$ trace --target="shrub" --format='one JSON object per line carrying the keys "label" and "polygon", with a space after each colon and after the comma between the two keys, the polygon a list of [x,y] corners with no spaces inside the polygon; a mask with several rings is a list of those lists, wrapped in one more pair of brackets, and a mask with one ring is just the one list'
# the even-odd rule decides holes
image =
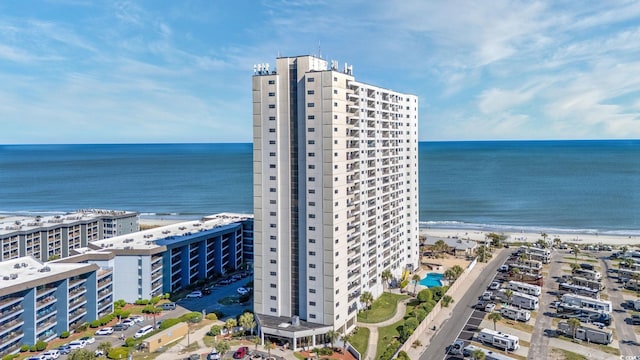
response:
{"label": "shrub", "polygon": [[30,346],[26,344],[23,344],[20,348],[20,352],[26,352],[30,350]]}
{"label": "shrub", "polygon": [[209,320],[214,321],[218,320],[218,318],[216,314],[214,313],[209,313],[206,315],[206,319]]}
{"label": "shrub", "polygon": [[151,302],[147,299],[139,299],[135,301],[135,304],[138,305],[147,305]]}
{"label": "shrub", "polygon": [[9,354],[4,356],[3,355],[2,360],[12,360],[18,357],[20,355],[16,354]]}
{"label": "shrub", "polygon": [[207,335],[210,336],[216,336],[220,334],[222,329],[222,326],[218,325],[212,325]]}
{"label": "shrub", "polygon": [[76,328],[76,331],[79,332],[83,332],[87,330],[88,326],[88,325],[89,324],[85,323],[81,325]]}
{"label": "shrub", "polygon": [[113,316],[121,319],[125,319],[129,317],[131,313],[131,311],[127,311],[120,309],[118,309],[113,312]]}
{"label": "shrub", "polygon": [[110,350],[107,354],[108,358],[113,359],[124,359],[128,357],[129,349],[124,347],[117,347],[119,348],[114,348]]}
{"label": "shrub", "polygon": [[170,299],[170,293],[165,293],[164,295],[164,299]]}
{"label": "shrub", "polygon": [[191,313],[182,314],[184,315],[180,316],[179,320],[185,322],[197,323],[201,321],[202,321],[202,313],[200,312],[189,312]]}
{"label": "shrub", "polygon": [[34,344],[30,346],[29,350],[32,352],[36,352],[36,345]]}
{"label": "shrub", "polygon": [[160,326],[160,329],[163,330],[171,327],[180,322],[182,321],[180,319],[172,318],[170,319],[163,320]]}
{"label": "shrub", "polygon": [[130,337],[129,337],[125,339],[125,346],[128,347],[133,347],[135,344],[136,340],[134,338]]}
{"label": "shrub", "polygon": [[225,313],[221,311],[217,310],[214,310],[213,313],[216,314],[217,318],[220,319],[224,318],[225,317]]}
{"label": "shrub", "polygon": [[108,324],[112,319],[113,321],[114,316],[111,314],[109,314],[99,319],[100,325],[102,326]]}
{"label": "shrub", "polygon": [[127,304],[125,300],[121,299],[114,301],[114,307],[115,309],[119,309],[123,307]]}
{"label": "shrub", "polygon": [[423,289],[418,293],[417,298],[421,303],[423,303],[433,299],[433,295],[431,291],[428,289]]}
{"label": "shrub", "polygon": [[408,354],[404,351],[400,351],[397,356],[396,359],[401,360],[411,360]]}
{"label": "shrub", "polygon": [[158,308],[153,305],[149,304],[150,305],[147,305],[141,310],[143,314],[144,313],[149,314],[158,313],[162,311],[162,309],[160,308]]}
{"label": "shrub", "polygon": [[156,305],[160,300],[164,298],[164,295],[159,295],[161,296],[156,296],[151,299],[150,302],[151,304]]}
{"label": "shrub", "polygon": [[100,320],[93,320],[92,322],[91,320],[90,327],[92,328],[96,328],[100,326],[101,324]]}
{"label": "shrub", "polygon": [[426,310],[420,308],[416,308],[413,312],[418,321],[421,322],[426,318],[427,314]]}
{"label": "shrub", "polygon": [[70,336],[70,332],[68,331],[64,331],[60,334],[60,338],[65,339],[69,337]]}
{"label": "shrub", "polygon": [[38,341],[37,341],[35,345],[36,349],[36,351],[43,351],[47,348],[48,344],[47,342],[40,340]]}

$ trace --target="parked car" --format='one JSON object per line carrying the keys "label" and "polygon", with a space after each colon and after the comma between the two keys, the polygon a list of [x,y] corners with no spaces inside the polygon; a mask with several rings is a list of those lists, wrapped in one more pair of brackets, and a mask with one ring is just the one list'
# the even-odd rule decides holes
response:
{"label": "parked car", "polygon": [[207,356],[207,360],[219,360],[221,359],[220,355],[217,350],[213,349]]}
{"label": "parked car", "polygon": [[79,339],[85,342],[85,346],[87,344],[93,344],[95,342],[95,338],[88,336],[86,336]]}
{"label": "parked car", "polygon": [[247,354],[249,350],[249,348],[245,346],[242,346],[235,351],[237,352],[234,352],[233,357],[235,359],[243,359]]}
{"label": "parked car", "polygon": [[491,296],[494,294],[490,291],[486,291],[482,294],[481,299],[484,300],[491,300]]}
{"label": "parked car", "polygon": [[114,328],[110,327],[104,327],[95,332],[95,335],[98,336],[106,335],[110,335],[114,333]]}
{"label": "parked car", "polygon": [[117,324],[113,326],[113,330],[117,332],[118,331],[123,331],[128,329],[129,327],[129,326],[122,323],[117,323]]}
{"label": "parked car", "polygon": [[202,291],[204,295],[208,295],[211,294],[211,288],[209,287],[204,287],[202,290]]}
{"label": "parked car", "polygon": [[240,295],[245,295],[249,292],[246,288],[242,287],[241,287],[237,289],[237,293]]}
{"label": "parked car", "polygon": [[485,307],[485,312],[493,312],[495,309],[496,305],[493,303],[488,303]]}
{"label": "parked car", "polygon": [[631,324],[634,325],[640,325],[640,315],[635,314],[631,316]]}
{"label": "parked car", "polygon": [[500,287],[500,283],[496,281],[494,281],[489,287],[489,289],[494,290],[498,290]]}
{"label": "parked car", "polygon": [[74,340],[68,344],[71,349],[72,350],[84,348],[86,345],[86,343],[84,341],[80,340]]}
{"label": "parked car", "polygon": [[136,322],[131,319],[126,319],[121,321],[122,324],[128,326],[126,327],[130,327],[134,325],[135,323]]}
{"label": "parked car", "polygon": [[168,310],[172,310],[176,309],[176,304],[172,302],[168,303],[165,303],[161,305],[163,310],[168,311]]}
{"label": "parked car", "polygon": [[71,351],[72,350],[69,345],[62,345],[57,348],[60,354],[69,354]]}
{"label": "parked car", "polygon": [[199,290],[195,290],[197,291],[193,291],[185,296],[187,297],[185,298],[201,298],[203,295],[201,291]]}
{"label": "parked car", "polygon": [[561,301],[559,300],[555,300],[550,303],[550,308],[557,308],[561,303]]}
{"label": "parked car", "polygon": [[135,315],[128,318],[130,319],[135,323],[142,323],[144,321],[144,317],[139,315]]}
{"label": "parked car", "polygon": [[41,354],[44,355],[47,360],[53,360],[58,359],[58,358],[60,355],[60,351],[56,349],[51,349],[53,350],[48,350]]}
{"label": "parked car", "polygon": [[508,265],[503,265],[499,267],[498,271],[503,272],[507,272],[509,268]]}
{"label": "parked car", "polygon": [[105,355],[103,350],[99,349],[97,349],[96,351],[95,349],[94,355],[97,357],[103,356]]}
{"label": "parked car", "polygon": [[28,358],[27,360],[47,360],[45,356],[41,354],[39,355],[33,356]]}

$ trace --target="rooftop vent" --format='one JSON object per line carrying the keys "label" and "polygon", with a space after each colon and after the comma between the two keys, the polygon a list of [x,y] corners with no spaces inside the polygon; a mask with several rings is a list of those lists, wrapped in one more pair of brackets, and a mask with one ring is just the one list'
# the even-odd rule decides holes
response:
{"label": "rooftop vent", "polygon": [[40,272],[50,272],[51,270],[51,268],[47,266],[44,267],[38,270]]}

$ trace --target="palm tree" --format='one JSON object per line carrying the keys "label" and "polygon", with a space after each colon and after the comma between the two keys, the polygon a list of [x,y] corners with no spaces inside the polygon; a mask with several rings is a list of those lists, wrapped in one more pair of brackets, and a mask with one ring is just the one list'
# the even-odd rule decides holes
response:
{"label": "palm tree", "polygon": [[[516,268],[513,268],[511,271],[511,272],[514,276],[519,275],[520,275],[520,269]],[[522,276],[518,276],[521,278],[522,278]]]}
{"label": "palm tree", "polygon": [[448,269],[444,271],[446,272],[443,273],[443,277],[452,283],[456,278],[456,276],[455,271],[451,268]]}
{"label": "palm tree", "polygon": [[518,262],[520,263],[524,263],[528,258],[528,254],[526,253],[520,253],[518,257]]}
{"label": "palm tree", "polygon": [[547,235],[544,231],[542,234],[541,232],[541,236],[546,243],[547,236],[548,238],[548,233]]}
{"label": "palm tree", "polygon": [[527,253],[529,256],[529,260],[531,260],[531,253],[530,248],[531,250],[531,244],[530,242],[526,242],[526,244],[525,244],[527,248]]}
{"label": "palm tree", "polygon": [[327,332],[326,335],[331,345],[331,348],[335,347],[334,346],[335,341],[340,337],[340,333],[339,332],[334,330],[331,330]]}
{"label": "palm tree", "polygon": [[454,265],[451,269],[453,270],[456,276],[455,279],[459,278],[461,274],[465,271],[464,270],[460,265]]}
{"label": "palm tree", "polygon": [[386,269],[382,272],[381,277],[381,278],[383,282],[383,286],[386,284],[388,288],[389,282],[393,277],[393,275],[390,269]]}
{"label": "palm tree", "polygon": [[619,267],[622,268],[623,266],[627,268],[631,268],[635,263],[635,261],[631,258],[626,258],[619,263]]}
{"label": "palm tree", "polygon": [[224,326],[228,330],[229,334],[232,334],[233,330],[233,328],[237,326],[237,322],[236,319],[232,318],[228,319],[227,319]]}
{"label": "palm tree", "polygon": [[553,239],[554,246],[556,247],[560,247],[561,243],[561,239],[557,237]]}
{"label": "palm tree", "polygon": [[223,340],[224,341],[219,341],[215,343],[213,347],[220,353],[221,357],[223,357],[226,352],[229,351],[230,347],[229,343],[228,342]]}
{"label": "palm tree", "polygon": [[486,356],[485,352],[481,349],[477,348],[479,349],[475,349],[471,354],[471,358],[475,360],[483,360],[487,357]]}
{"label": "palm tree", "polygon": [[499,312],[493,312],[488,315],[488,319],[494,322],[494,331],[497,331],[497,327],[496,329],[497,323],[498,321],[502,320],[502,317]]}
{"label": "palm tree", "polygon": [[262,344],[260,343],[262,342],[260,337],[259,336],[256,336],[252,337],[251,342],[255,345],[255,349],[257,352],[258,345]]}
{"label": "palm tree", "polygon": [[414,296],[416,295],[417,287],[418,282],[422,279],[421,278],[418,274],[414,274],[412,277],[412,280],[414,284]]}
{"label": "palm tree", "polygon": [[577,264],[578,254],[580,253],[580,249],[576,246],[574,246],[572,251],[574,252],[574,259],[576,264]]}
{"label": "palm tree", "polygon": [[268,357],[272,357],[270,355],[271,350],[275,349],[275,344],[269,341],[266,341],[264,345],[264,349],[267,350],[268,354]]}
{"label": "palm tree", "polygon": [[567,324],[569,325],[572,330],[572,337],[575,338],[577,329],[581,326],[581,322],[579,319],[575,318],[571,318],[567,320]]}
{"label": "palm tree", "polygon": [[482,245],[478,247],[477,252],[478,261],[481,262],[486,262],[489,256],[487,247],[484,245]]}
{"label": "palm tree", "polygon": [[434,244],[433,248],[432,248],[434,252],[439,252],[437,253],[441,254],[445,252],[448,251],[448,246],[443,239],[438,239]]}
{"label": "palm tree", "polygon": [[253,314],[249,312],[245,312],[240,316],[239,321],[240,326],[241,326],[246,330],[250,330],[251,332],[252,337],[254,328],[256,325],[254,314]]}
{"label": "palm tree", "polygon": [[367,313],[373,300],[373,296],[370,292],[366,291],[364,291],[360,296],[360,302],[364,304],[366,308],[365,313],[365,318],[367,317]]}
{"label": "palm tree", "polygon": [[347,343],[349,343],[353,340],[353,336],[345,333],[341,337],[341,339],[343,343],[343,352],[346,353],[347,349]]}
{"label": "palm tree", "polygon": [[570,264],[570,265],[572,272],[572,273],[576,271],[578,269],[580,269],[580,265],[574,263]]}
{"label": "palm tree", "polygon": [[510,303],[510,301],[513,295],[513,291],[510,289],[506,289],[504,292],[504,293],[507,298],[507,303]]}

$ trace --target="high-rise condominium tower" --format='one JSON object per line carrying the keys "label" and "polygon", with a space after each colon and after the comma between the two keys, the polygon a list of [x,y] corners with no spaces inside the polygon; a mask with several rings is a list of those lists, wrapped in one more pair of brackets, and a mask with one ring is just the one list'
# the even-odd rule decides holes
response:
{"label": "high-rise condominium tower", "polygon": [[346,332],[354,328],[361,294],[367,291],[377,298],[383,291],[382,273],[389,269],[397,279],[407,270],[417,269],[419,260],[418,233],[418,97],[355,81],[350,65],[338,70],[338,64],[313,56],[277,57],[275,70],[270,71],[267,64],[257,65],[254,70],[253,82],[255,258],[254,303],[261,332],[266,339],[288,343],[295,348],[323,343],[328,339],[323,335],[330,330]]}

